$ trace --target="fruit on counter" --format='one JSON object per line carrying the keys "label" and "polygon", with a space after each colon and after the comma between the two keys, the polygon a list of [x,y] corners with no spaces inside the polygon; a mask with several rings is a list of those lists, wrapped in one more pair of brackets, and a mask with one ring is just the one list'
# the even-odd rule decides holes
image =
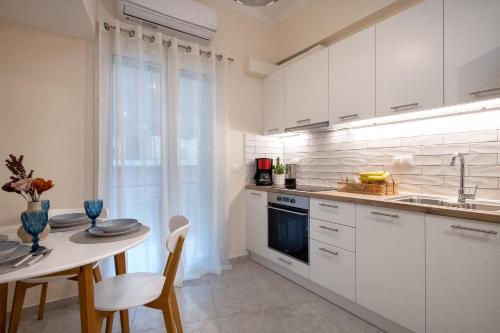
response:
{"label": "fruit on counter", "polygon": [[360,177],[362,182],[380,182],[385,181],[390,177],[390,173],[385,171],[381,171],[383,172],[367,173],[360,173]]}
{"label": "fruit on counter", "polygon": [[363,172],[359,174],[361,176],[359,177],[372,176],[381,176],[385,174],[387,172],[385,171],[376,171],[372,172]]}

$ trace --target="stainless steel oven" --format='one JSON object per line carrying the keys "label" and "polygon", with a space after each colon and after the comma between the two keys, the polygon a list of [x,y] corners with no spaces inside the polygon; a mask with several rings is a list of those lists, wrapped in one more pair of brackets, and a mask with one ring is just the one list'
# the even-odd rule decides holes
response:
{"label": "stainless steel oven", "polygon": [[268,247],[283,254],[291,257],[304,263],[309,264],[309,198],[301,196],[283,194],[268,192]]}

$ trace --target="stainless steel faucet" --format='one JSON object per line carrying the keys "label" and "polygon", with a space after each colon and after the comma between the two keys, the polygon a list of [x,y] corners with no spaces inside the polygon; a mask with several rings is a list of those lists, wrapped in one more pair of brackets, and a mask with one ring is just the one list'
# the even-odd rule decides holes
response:
{"label": "stainless steel faucet", "polygon": [[457,157],[460,159],[460,187],[458,191],[458,202],[461,203],[465,203],[467,198],[468,199],[475,199],[477,190],[477,186],[476,184],[475,191],[475,192],[471,194],[465,193],[464,183],[465,171],[465,161],[463,153],[459,152],[455,152],[452,157],[450,163],[451,166],[455,166],[455,164]]}

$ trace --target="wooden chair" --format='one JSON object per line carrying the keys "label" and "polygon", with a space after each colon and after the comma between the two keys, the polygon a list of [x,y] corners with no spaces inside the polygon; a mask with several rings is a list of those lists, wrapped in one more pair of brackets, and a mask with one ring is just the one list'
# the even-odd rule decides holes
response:
{"label": "wooden chair", "polygon": [[[62,279],[66,279],[78,282],[78,276],[73,274],[66,275],[56,275],[44,276],[25,280],[17,281],[15,287],[14,298],[12,306],[9,328],[8,333],[17,333],[18,328],[21,317],[25,295],[27,290],[37,286],[41,286],[40,301],[38,311],[38,320],[42,320],[44,317],[45,308],[48,285],[49,282]],[[56,215],[74,213],[80,213],[85,211],[82,209],[49,209],[49,218]],[[99,263],[95,263],[93,267],[93,275],[96,283],[103,280],[99,266]],[[106,326],[106,332],[111,333],[113,324],[113,317],[109,317]],[[108,211],[105,207],[100,217],[107,218],[108,216]]]}
{"label": "wooden chair", "polygon": [[166,244],[167,248],[170,252],[163,275],[152,273],[132,273],[116,276],[102,281],[96,284],[94,289],[96,314],[98,331],[100,332],[104,318],[113,316],[115,312],[132,308],[143,305],[147,307],[162,311],[166,327],[168,333],[183,332],[179,310],[174,288],[173,286],[186,234],[190,226],[189,220],[183,216],[173,216],[169,222],[169,228],[171,233],[167,240]]}

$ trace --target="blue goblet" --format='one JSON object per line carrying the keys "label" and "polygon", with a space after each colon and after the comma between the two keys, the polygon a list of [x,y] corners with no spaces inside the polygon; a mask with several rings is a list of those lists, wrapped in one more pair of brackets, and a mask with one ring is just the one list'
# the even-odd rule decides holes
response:
{"label": "blue goblet", "polygon": [[41,200],[40,203],[41,201],[41,206],[42,210],[48,211],[50,208],[50,200]]}
{"label": "blue goblet", "polygon": [[24,211],[21,215],[21,220],[24,228],[26,232],[32,236],[32,246],[31,251],[36,252],[39,248],[39,235],[44,229],[47,224],[48,220],[48,212],[44,210],[34,210],[32,211]]}
{"label": "blue goblet", "polygon": [[103,200],[97,199],[93,200],[86,200],[84,203],[84,207],[87,215],[92,221],[92,226],[90,227],[95,227],[96,223],[96,220],[100,215],[102,211],[103,207]]}

